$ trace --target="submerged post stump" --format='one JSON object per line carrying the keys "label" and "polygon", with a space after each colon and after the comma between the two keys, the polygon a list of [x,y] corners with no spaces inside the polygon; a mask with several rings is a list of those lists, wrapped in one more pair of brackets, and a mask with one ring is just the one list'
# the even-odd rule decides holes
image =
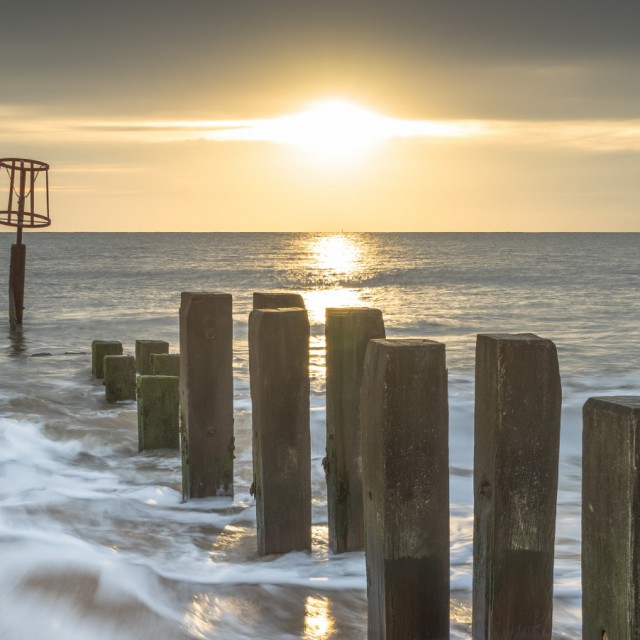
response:
{"label": "submerged post stump", "polygon": [[252,310],[249,319],[249,350],[252,409],[254,483],[252,489],[256,499],[258,554],[263,555],[311,549],[311,517],[309,341],[310,331],[307,313],[304,309]]}
{"label": "submerged post stump", "polygon": [[179,376],[180,368],[180,354],[158,353],[153,353],[150,358],[151,364],[151,374],[156,375]]}
{"label": "submerged post stump", "polygon": [[169,343],[161,340],[136,340],[135,345],[135,352],[137,372],[141,375],[152,375],[152,369],[151,358],[152,354],[167,354],[169,351]]}
{"label": "submerged post stump", "polygon": [[360,386],[362,381],[365,352],[370,339],[385,338],[384,324],[381,310],[362,307],[346,308],[327,308],[326,313],[326,448],[327,456],[324,461],[327,484],[329,540],[331,550],[336,553],[360,550],[364,548],[364,527],[362,485],[362,464],[360,448]]}
{"label": "submerged post stump", "polygon": [[253,309],[267,309],[290,308],[298,308],[305,309],[305,304],[301,295],[297,293],[285,292],[253,292]]}
{"label": "submerged post stump", "polygon": [[104,377],[104,357],[108,355],[123,355],[123,350],[122,343],[118,341],[94,340],[92,343],[92,372],[95,377],[102,380]]}
{"label": "submerged post stump", "polygon": [[138,378],[137,388],[138,402],[138,424],[139,446],[140,451],[151,449],[179,449],[179,378],[175,376],[161,376],[143,375]]}
{"label": "submerged post stump", "polygon": [[590,398],[585,404],[583,414],[582,539],[582,583],[583,639],[588,640],[640,638],[640,466],[640,396]]}
{"label": "submerged post stump", "polygon": [[522,640],[542,640],[551,638],[552,626],[553,565],[560,426],[561,388],[556,348],[552,341],[530,334],[482,334],[477,337],[474,468],[473,638],[492,640],[515,638]]}
{"label": "submerged post stump", "polygon": [[136,381],[135,360],[134,356],[116,355],[105,355],[103,364],[104,372],[105,398],[107,402],[112,403],[119,401],[136,399]]}
{"label": "submerged post stump", "polygon": [[447,375],[444,344],[422,339],[372,340],[367,348],[362,386],[361,415],[368,607],[368,637],[372,640],[443,640],[449,638],[449,496]]}
{"label": "submerged post stump", "polygon": [[232,346],[233,340],[232,295],[224,293],[208,293],[182,292],[180,312],[180,370],[181,420],[180,424],[184,499],[214,496],[233,496],[233,466],[234,452]]}

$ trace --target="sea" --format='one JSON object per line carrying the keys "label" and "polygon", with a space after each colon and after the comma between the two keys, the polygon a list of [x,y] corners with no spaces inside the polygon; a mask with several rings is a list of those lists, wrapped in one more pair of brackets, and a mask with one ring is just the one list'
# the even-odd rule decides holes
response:
{"label": "sea", "polygon": [[[327,306],[366,305],[382,309],[388,338],[425,337],[445,343],[449,376],[450,425],[451,633],[453,639],[470,638],[472,581],[474,354],[478,332],[532,332],[555,342],[559,354],[563,399],[554,581],[554,638],[581,638],[581,410],[589,396],[640,394],[640,234],[383,233],[24,233],[27,255],[24,324],[21,331],[10,333],[6,296],[0,300],[0,318],[6,319],[0,352],[0,637],[4,640],[355,639],[366,639],[367,602],[364,553],[331,554],[328,549],[326,489],[321,462],[325,452],[325,379],[324,314]],[[138,338],[168,340],[174,353],[179,351],[178,313],[181,291],[222,291],[234,295],[235,497],[181,501],[179,455],[172,451],[138,452],[136,402],[106,404],[102,382],[92,378],[90,348],[93,339],[120,340],[129,354]],[[251,418],[247,334],[253,291],[300,291],[310,316],[313,552],[266,557],[257,556],[255,503],[249,492],[251,481]],[[12,233],[0,233],[0,261],[7,281]]]}

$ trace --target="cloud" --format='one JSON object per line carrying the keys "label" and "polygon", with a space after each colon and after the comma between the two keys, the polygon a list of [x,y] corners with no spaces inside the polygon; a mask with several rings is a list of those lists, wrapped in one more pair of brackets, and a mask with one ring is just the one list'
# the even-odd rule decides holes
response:
{"label": "cloud", "polygon": [[[394,118],[363,109],[343,113],[345,120],[323,121],[321,116],[310,111],[271,118],[260,118],[217,120],[147,120],[91,118],[57,118],[39,114],[36,110],[0,105],[0,133],[5,149],[26,144],[55,145],[142,145],[202,141],[211,143],[256,142],[290,145],[301,145],[322,142],[324,138],[341,140],[345,138],[358,142],[370,135],[377,142],[398,140],[437,141],[455,140],[459,143],[532,146],[536,148],[565,149],[597,153],[622,152],[640,152],[640,119],[600,120],[589,119],[571,120],[425,120]],[[66,167],[65,171],[118,171],[117,165],[99,164],[90,169],[75,164]],[[140,166],[129,166],[128,171],[145,170]]]}

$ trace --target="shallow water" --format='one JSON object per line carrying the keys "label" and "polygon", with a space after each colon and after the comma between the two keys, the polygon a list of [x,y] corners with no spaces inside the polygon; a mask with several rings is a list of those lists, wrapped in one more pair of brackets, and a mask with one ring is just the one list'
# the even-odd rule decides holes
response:
{"label": "shallow water", "polygon": [[[0,374],[0,637],[9,640],[111,638],[366,638],[365,560],[360,553],[331,556],[327,550],[326,494],[321,463],[324,452],[324,307],[366,303],[383,309],[388,337],[422,336],[446,342],[450,389],[452,638],[469,638],[472,531],[473,364],[476,333],[532,331],[557,342],[564,392],[556,550],[554,620],[556,638],[580,638],[580,448],[582,403],[592,395],[638,394],[640,253],[636,234],[250,234],[28,234],[25,327],[20,334],[3,333]],[[182,290],[217,290],[234,293],[234,358],[236,441],[235,498],[181,502],[179,460],[175,452],[137,453],[136,404],[106,405],[101,384],[90,377],[90,342],[96,338],[121,340],[130,353],[137,338],[165,339],[178,351],[178,309]],[[255,553],[255,510],[249,491],[251,468],[247,324],[253,290],[292,289],[303,293],[311,318],[313,521],[314,552],[263,559]],[[0,241],[8,265],[10,234],[1,234]],[[0,314],[8,318],[6,300],[1,300]]]}

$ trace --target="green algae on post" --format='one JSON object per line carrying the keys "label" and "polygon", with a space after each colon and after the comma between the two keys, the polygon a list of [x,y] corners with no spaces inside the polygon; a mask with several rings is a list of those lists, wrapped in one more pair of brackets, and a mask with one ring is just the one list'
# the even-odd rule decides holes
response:
{"label": "green algae on post", "polygon": [[180,354],[158,353],[154,353],[150,355],[151,365],[151,375],[158,375],[179,376],[180,372]]}
{"label": "green algae on post", "polygon": [[151,354],[165,354],[169,352],[169,343],[161,340],[136,340],[135,345],[136,366],[137,372],[141,375],[152,375]]}
{"label": "green algae on post", "polygon": [[131,400],[136,400],[136,383],[135,360],[134,356],[116,355],[108,355],[104,357],[103,365],[105,393],[106,402],[113,403],[118,401]]}
{"label": "green algae on post", "polygon": [[123,355],[123,349],[121,341],[95,340],[92,343],[92,373],[96,378],[101,379],[104,377],[104,357],[108,355]]}
{"label": "green algae on post", "polygon": [[138,405],[139,450],[160,449],[179,449],[179,378],[175,376],[151,376],[143,375],[138,378],[137,390]]}

